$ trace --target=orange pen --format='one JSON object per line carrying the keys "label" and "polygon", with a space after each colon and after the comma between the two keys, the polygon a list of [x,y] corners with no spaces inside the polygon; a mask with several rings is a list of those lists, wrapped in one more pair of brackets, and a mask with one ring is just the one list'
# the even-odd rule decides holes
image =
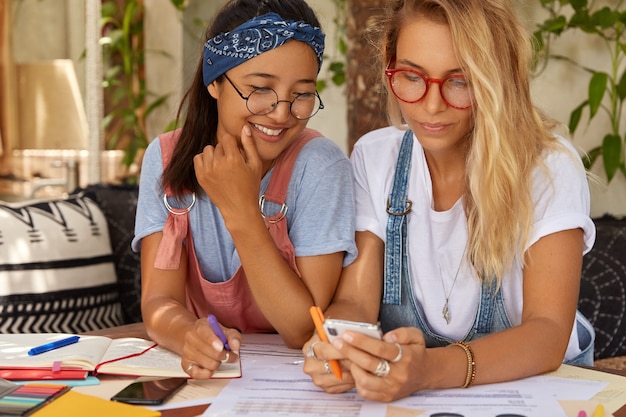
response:
{"label": "orange pen", "polygon": [[[323,327],[323,323],[325,319],[321,309],[317,306],[311,306],[309,311],[314,322],[316,330],[321,340],[325,342],[330,342]],[[342,379],[342,373],[339,362],[336,360],[329,360],[329,364],[335,376],[340,380]]]}

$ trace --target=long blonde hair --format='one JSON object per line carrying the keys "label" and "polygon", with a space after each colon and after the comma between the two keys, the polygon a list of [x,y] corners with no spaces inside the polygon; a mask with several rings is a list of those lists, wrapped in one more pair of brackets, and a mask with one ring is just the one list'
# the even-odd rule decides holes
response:
{"label": "long blonde hair", "polygon": [[[530,70],[533,51],[529,33],[524,28],[508,0],[395,0],[389,3],[386,15],[377,24],[382,36],[381,68],[385,67],[395,53],[399,32],[405,24],[419,17],[447,24],[450,28],[457,58],[472,86],[475,101],[472,108],[474,123],[468,141],[464,203],[468,224],[469,237],[467,255],[482,278],[500,280],[504,273],[517,262],[524,262],[521,253],[527,244],[534,218],[534,203],[531,192],[533,168],[545,168],[540,155],[545,149],[560,146],[551,132],[557,123],[545,115],[533,105],[530,90]],[[387,81],[383,80],[386,87],[389,120],[395,125],[404,127],[398,102],[388,90]]]}

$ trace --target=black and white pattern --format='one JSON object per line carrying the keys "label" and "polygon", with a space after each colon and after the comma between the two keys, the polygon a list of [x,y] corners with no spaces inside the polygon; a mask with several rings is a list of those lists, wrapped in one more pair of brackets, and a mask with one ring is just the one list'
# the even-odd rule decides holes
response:
{"label": "black and white pattern", "polygon": [[20,203],[0,203],[0,333],[31,332],[63,332],[76,333],[124,324],[123,319],[107,224],[104,215],[97,204],[91,199],[79,194],[62,199],[36,200]]}
{"label": "black and white pattern", "polygon": [[626,355],[626,218],[620,219],[608,216],[594,219],[597,232],[596,241],[592,250],[584,257],[580,295],[578,307],[594,326],[596,332],[595,351],[595,359]]}
{"label": "black and white pattern", "polygon": [[110,236],[113,260],[115,267],[124,319],[127,324],[142,321],[140,304],[141,296],[141,279],[140,254],[131,251],[131,242],[134,237],[135,214],[137,205],[138,185],[96,184],[83,189],[84,195],[96,201],[106,218]]}

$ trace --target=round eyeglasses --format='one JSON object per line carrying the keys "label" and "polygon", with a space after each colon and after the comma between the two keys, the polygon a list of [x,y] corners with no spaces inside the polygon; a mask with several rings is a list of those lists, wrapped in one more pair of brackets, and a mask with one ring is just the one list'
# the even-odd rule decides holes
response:
{"label": "round eyeglasses", "polygon": [[472,106],[473,96],[469,82],[463,75],[452,75],[443,79],[431,78],[427,77],[423,74],[413,69],[390,69],[395,64],[395,60],[392,60],[385,71],[391,89],[394,95],[400,100],[409,103],[415,103],[421,101],[427,94],[432,82],[439,84],[440,95],[447,106],[457,109],[466,109]]}
{"label": "round eyeglasses", "polygon": [[270,88],[264,87],[254,88],[246,98],[225,73],[223,74],[226,79],[242,99],[246,101],[246,106],[249,112],[255,115],[264,115],[268,114],[274,110],[280,102],[284,102],[289,103],[291,115],[299,120],[305,120],[314,116],[319,110],[325,108],[317,91],[314,93],[300,93],[292,100],[279,100],[276,91]]}

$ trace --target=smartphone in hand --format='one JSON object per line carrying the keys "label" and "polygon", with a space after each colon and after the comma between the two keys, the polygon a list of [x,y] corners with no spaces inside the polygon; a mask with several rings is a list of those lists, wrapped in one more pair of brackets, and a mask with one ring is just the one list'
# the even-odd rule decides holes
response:
{"label": "smartphone in hand", "polygon": [[328,318],[323,322],[324,329],[331,343],[335,338],[340,337],[343,333],[348,330],[364,334],[370,337],[375,338],[380,340],[382,337],[382,331],[379,325],[369,323],[335,319]]}
{"label": "smartphone in hand", "polygon": [[111,400],[130,404],[141,405],[159,405],[172,395],[187,382],[187,378],[166,378],[162,379],[150,380],[135,382],[130,384],[112,397]]}

